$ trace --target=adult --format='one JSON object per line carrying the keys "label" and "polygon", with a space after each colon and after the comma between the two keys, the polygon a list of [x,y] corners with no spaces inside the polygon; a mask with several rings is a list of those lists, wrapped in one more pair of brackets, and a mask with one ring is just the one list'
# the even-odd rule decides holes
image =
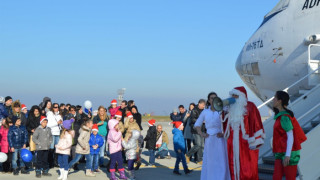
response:
{"label": "adult", "polygon": [[259,179],[258,174],[258,162],[259,152],[258,147],[260,147],[264,142],[265,135],[261,118],[260,114],[257,108],[254,103],[248,101],[246,89],[243,87],[237,87],[230,91],[231,96],[236,99],[235,103],[230,105],[228,111],[224,112],[225,115],[224,120],[225,138],[227,139],[228,153],[229,164],[230,172],[232,180],[247,179],[253,180],[254,179]]}
{"label": "adult", "polygon": [[37,105],[33,106],[32,106],[30,111],[29,114],[27,123],[26,128],[28,132],[29,145],[30,149],[28,149],[32,152],[36,151],[36,145],[32,140],[32,136],[35,131],[35,130],[39,125],[40,127],[40,110],[39,106],[35,106]]}
{"label": "adult", "polygon": [[48,100],[44,103],[44,106],[41,110],[41,112],[42,116],[46,116],[47,113],[52,110],[52,102]]}
{"label": "adult", "polygon": [[281,91],[277,91],[273,100],[273,104],[275,115],[274,117],[275,121],[273,132],[273,152],[275,156],[275,165],[273,177],[274,180],[282,180],[284,174],[287,180],[295,180],[297,173],[297,165],[300,159],[301,144],[307,139],[302,129],[297,121],[294,117],[293,112],[287,109],[289,101],[289,96],[287,92]]}
{"label": "adult", "polygon": [[[201,173],[201,180],[221,179],[222,180],[230,180],[230,173],[228,169],[228,159],[226,145],[226,141],[223,137],[220,115],[221,114],[212,107],[214,106],[209,106],[209,107],[203,110],[196,122],[194,126],[198,133],[201,137],[205,138],[205,143],[203,159],[203,163]],[[208,101],[210,105],[212,104],[214,98],[217,96],[216,93],[210,93],[208,97]],[[205,126],[208,132],[204,133],[202,130],[202,126],[205,121]]]}
{"label": "adult", "polygon": [[[190,122],[189,124],[191,128],[191,132],[193,137],[194,142],[194,146],[188,151],[186,155],[186,160],[188,164],[190,161],[190,157],[196,153],[196,158],[199,164],[202,164],[203,157],[204,143],[204,139],[194,128],[194,126],[197,120],[204,109],[205,107],[206,102],[203,98],[198,101],[198,105],[192,110],[190,117]],[[205,130],[205,124],[204,122],[201,126],[201,130],[204,134]],[[208,95],[208,100],[210,96],[216,96],[216,93],[213,92]]]}
{"label": "adult", "polygon": [[104,164],[104,157],[106,149],[106,139],[108,132],[108,119],[109,121],[106,110],[104,106],[99,106],[98,111],[98,115],[93,118],[93,124],[97,124],[98,126],[98,133],[103,139],[103,144],[100,148],[99,155],[99,166],[102,167],[106,167]]}
{"label": "adult", "polygon": [[163,129],[161,124],[160,124],[158,125],[157,126],[157,131],[156,148],[156,155],[155,155],[157,159],[161,159],[166,158],[170,159],[171,157],[167,146],[169,145],[169,139],[167,134]]}
{"label": "adult", "polygon": [[181,119],[180,121],[183,122],[184,126],[185,127],[187,116],[188,118],[187,113],[187,112],[183,105],[179,105],[179,115]]}
{"label": "adult", "polygon": [[184,137],[186,141],[187,145],[187,150],[188,152],[191,148],[191,143],[193,140],[193,136],[191,132],[190,119],[191,119],[190,114],[191,116],[191,111],[194,109],[195,105],[196,104],[192,103],[189,106],[189,111],[187,113],[186,117],[187,117],[185,121],[184,126],[185,127],[183,133],[184,133]]}
{"label": "adult", "polygon": [[44,97],[43,100],[39,105],[39,106],[41,110],[45,108],[46,106],[46,102],[49,101],[51,102],[51,98],[47,97]]}
{"label": "adult", "polygon": [[131,112],[132,107],[136,105],[135,104],[134,100],[129,100],[128,103],[128,108]]}
{"label": "adult", "polygon": [[21,125],[25,127],[26,127],[27,121],[27,120],[26,116],[21,113],[21,104],[19,100],[17,100],[13,102],[12,105],[12,115],[16,117],[16,118],[21,120]]}
{"label": "adult", "polygon": [[66,105],[64,103],[60,103],[59,108],[60,106],[60,110],[59,111],[62,117],[64,117],[68,114],[68,110],[66,109]]}
{"label": "adult", "polygon": [[62,127],[63,119],[61,115],[60,114],[59,109],[59,105],[58,103],[54,103],[52,106],[52,107],[46,114],[48,122],[47,126],[52,129],[51,130],[53,140],[50,147],[49,152],[49,156],[48,154],[49,160],[49,164],[50,168],[55,167],[59,167],[58,164],[58,154],[55,153],[55,145],[58,144],[60,137],[61,125]]}
{"label": "adult", "polygon": [[131,112],[128,112],[127,115],[127,117],[124,124],[125,132],[126,132],[125,135],[125,141],[128,141],[129,137],[131,137],[131,134],[133,130],[136,130],[140,132],[141,130],[138,124],[137,124],[135,119],[134,118],[134,117]]}
{"label": "adult", "polygon": [[11,96],[6,96],[5,99],[4,104],[5,102],[5,108],[8,115],[8,116],[12,115],[12,105],[13,101]]}
{"label": "adult", "polygon": [[138,108],[136,106],[132,106],[131,109],[132,114],[134,119],[135,119],[137,124],[138,124],[140,129],[141,129],[142,132],[143,129],[141,124],[142,122],[142,117],[140,113],[138,112]]}
{"label": "adult", "polygon": [[5,100],[5,98],[1,97],[0,98],[0,121],[3,119],[7,118],[9,114],[8,113],[6,109],[4,104]]}
{"label": "adult", "polygon": [[119,111],[123,112],[122,113],[122,115],[121,122],[124,123],[124,119],[126,114],[127,108],[127,104],[128,104],[126,100],[123,100],[121,103],[121,105]]}

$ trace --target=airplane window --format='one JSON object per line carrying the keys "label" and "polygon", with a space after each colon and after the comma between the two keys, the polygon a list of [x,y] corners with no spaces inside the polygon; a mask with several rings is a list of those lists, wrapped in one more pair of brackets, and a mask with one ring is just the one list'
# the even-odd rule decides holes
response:
{"label": "airplane window", "polygon": [[252,71],[253,75],[260,75],[259,67],[258,66],[258,62],[253,63],[251,64],[252,68]]}
{"label": "airplane window", "polygon": [[244,65],[243,64],[242,69],[243,74],[247,74],[247,72],[246,65]]}
{"label": "airplane window", "polygon": [[246,66],[247,72],[249,75],[252,75],[252,71],[251,64],[247,64]]}
{"label": "airplane window", "polygon": [[270,16],[280,12],[281,11],[282,11],[287,8],[290,2],[290,0],[280,0],[276,6],[266,15],[265,16],[264,18],[266,19],[267,18]]}

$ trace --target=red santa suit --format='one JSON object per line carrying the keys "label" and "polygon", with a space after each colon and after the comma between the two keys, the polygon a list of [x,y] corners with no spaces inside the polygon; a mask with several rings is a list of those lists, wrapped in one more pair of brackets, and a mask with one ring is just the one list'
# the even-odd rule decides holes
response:
{"label": "red santa suit", "polygon": [[245,87],[237,87],[230,91],[230,95],[237,95],[240,97],[236,99],[236,103],[231,105],[228,110],[223,112],[223,124],[225,136],[226,140],[227,139],[228,157],[230,172],[232,180],[259,180],[258,171],[258,162],[259,152],[258,148],[264,143],[265,134],[262,123],[260,114],[255,104],[247,100],[247,93]]}

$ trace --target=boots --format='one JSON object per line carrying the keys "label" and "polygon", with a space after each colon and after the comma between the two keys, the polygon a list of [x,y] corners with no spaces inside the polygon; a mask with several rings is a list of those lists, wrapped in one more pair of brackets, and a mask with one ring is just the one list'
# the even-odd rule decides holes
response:
{"label": "boots", "polygon": [[117,180],[116,175],[115,177],[115,172],[110,172],[110,180]]}
{"label": "boots", "polygon": [[135,169],[135,170],[139,170],[140,166],[141,166],[141,162],[139,161],[138,161],[136,166]]}
{"label": "boots", "polygon": [[120,179],[127,180],[127,177],[125,176],[125,172],[126,171],[122,170],[118,172],[120,173]]}
{"label": "boots", "polygon": [[54,153],[54,167],[60,167],[58,163],[58,154]]}
{"label": "boots", "polygon": [[63,177],[62,180],[67,180],[68,174],[69,171],[65,171],[64,169],[63,173]]}
{"label": "boots", "polygon": [[188,174],[194,171],[192,170],[186,169],[185,172],[185,174]]}
{"label": "boots", "polygon": [[110,165],[111,161],[109,159],[109,161],[106,167],[107,167],[107,172],[111,173],[110,172]]}
{"label": "boots", "polygon": [[29,171],[27,171],[25,167],[22,167],[21,170],[21,174],[30,174]]}
{"label": "boots", "polygon": [[185,156],[186,162],[188,165],[190,162],[190,156],[189,158],[186,154]]}
{"label": "boots", "polygon": [[37,178],[41,178],[41,170],[37,169],[36,172],[36,176]]}
{"label": "boots", "polygon": [[76,171],[79,171],[78,164],[76,164],[78,163],[74,164],[73,168],[75,172]]}
{"label": "boots", "polygon": [[13,175],[15,176],[19,175],[19,169],[17,168],[15,169],[13,169]]}
{"label": "boots", "polygon": [[62,180],[64,176],[64,169],[62,168],[59,169],[60,175],[58,178],[58,180]]}
{"label": "boots", "polygon": [[48,174],[49,169],[44,170],[42,171],[42,175],[45,176],[49,177],[53,175],[49,173]]}
{"label": "boots", "polygon": [[93,173],[92,173],[90,169],[87,169],[86,172],[86,176],[90,177],[94,177],[97,176]]}

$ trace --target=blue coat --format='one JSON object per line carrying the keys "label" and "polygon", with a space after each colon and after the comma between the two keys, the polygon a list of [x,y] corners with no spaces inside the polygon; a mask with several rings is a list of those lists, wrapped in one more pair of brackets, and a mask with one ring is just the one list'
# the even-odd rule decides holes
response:
{"label": "blue coat", "polygon": [[8,134],[8,140],[10,148],[12,148],[19,149],[23,147],[23,145],[26,145],[28,138],[28,134],[26,129],[25,126],[18,126],[20,127],[14,126],[10,126]]}
{"label": "blue coat", "polygon": [[172,131],[173,135],[173,139],[174,149],[175,152],[178,152],[178,150],[181,150],[182,153],[186,153],[186,147],[185,140],[183,134],[184,133],[180,130],[176,128],[175,127]]}
{"label": "blue coat", "polygon": [[172,112],[170,115],[170,119],[173,121],[181,121],[182,123],[181,116],[180,114],[174,115]]}
{"label": "blue coat", "polygon": [[0,103],[0,120],[5,118],[8,117],[8,113],[3,103]]}
{"label": "blue coat", "polygon": [[[90,148],[90,154],[93,155],[99,154],[100,150],[100,147],[103,146],[104,142],[104,140],[101,135],[97,134],[96,136],[92,133],[91,133],[89,142]],[[98,148],[97,149],[93,149],[93,147],[91,146],[95,145],[98,144]]]}

